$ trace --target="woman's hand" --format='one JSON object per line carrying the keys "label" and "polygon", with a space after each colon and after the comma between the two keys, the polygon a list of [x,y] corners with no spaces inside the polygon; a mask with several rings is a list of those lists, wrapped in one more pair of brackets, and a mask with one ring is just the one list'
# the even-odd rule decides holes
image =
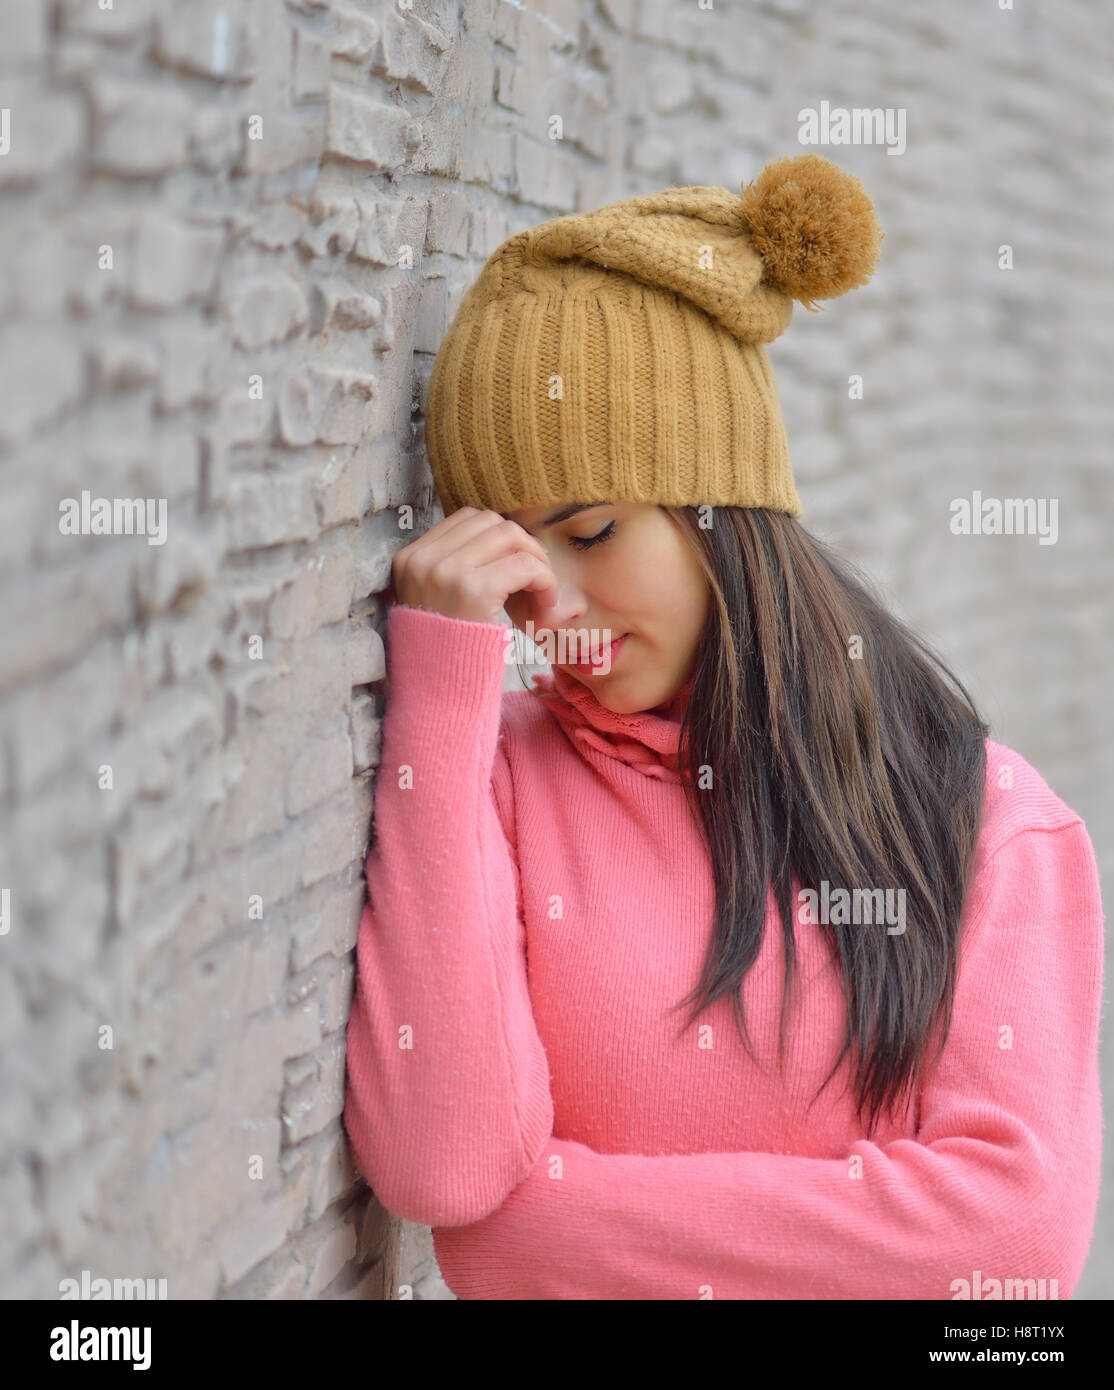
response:
{"label": "woman's hand", "polygon": [[542,603],[550,606],[558,601],[557,581],[541,543],[524,529],[494,511],[463,507],[396,552],[392,564],[393,590],[398,603],[476,622],[500,623],[499,614],[509,596],[523,589],[537,592]]}

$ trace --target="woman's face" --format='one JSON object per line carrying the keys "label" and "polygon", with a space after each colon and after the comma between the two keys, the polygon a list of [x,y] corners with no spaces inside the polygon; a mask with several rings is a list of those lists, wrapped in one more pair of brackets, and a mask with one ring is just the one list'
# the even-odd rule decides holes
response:
{"label": "woman's face", "polygon": [[[603,706],[617,713],[648,711],[669,702],[691,674],[710,599],[708,583],[691,547],[663,509],[650,503],[597,503],[564,517],[576,504],[529,507],[505,514],[543,543],[560,589],[557,606],[543,607],[534,591],[523,590],[509,596],[504,607],[513,624],[540,644],[543,656],[591,689]],[[588,657],[597,669],[572,663]],[[621,646],[607,654],[609,643],[623,638]]]}

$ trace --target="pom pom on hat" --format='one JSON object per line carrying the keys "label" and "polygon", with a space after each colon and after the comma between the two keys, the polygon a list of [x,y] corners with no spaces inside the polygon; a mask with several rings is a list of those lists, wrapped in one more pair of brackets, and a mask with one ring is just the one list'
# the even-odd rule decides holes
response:
{"label": "pom pom on hat", "polygon": [[740,219],[764,267],[764,280],[814,312],[814,300],[835,298],[869,281],[876,265],[883,233],[875,215],[872,202],[858,179],[816,154],[785,157],[768,163],[753,182],[742,185]]}

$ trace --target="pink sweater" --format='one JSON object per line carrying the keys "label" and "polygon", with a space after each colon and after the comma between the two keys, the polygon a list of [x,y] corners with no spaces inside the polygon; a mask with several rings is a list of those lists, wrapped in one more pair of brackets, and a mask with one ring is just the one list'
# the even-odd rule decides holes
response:
{"label": "pink sweater", "polygon": [[[992,1296],[993,1281],[1044,1280],[1043,1297],[1069,1298],[1085,1263],[1097,1209],[1102,1133],[1098,1064],[1104,926],[1095,856],[1084,824],[1016,752],[988,740],[988,793],[963,937],[953,1027],[941,1060],[906,1121],[865,1138],[855,1118],[847,1062],[809,1111],[809,1101],[838,1054],[845,1017],[837,970],[807,912],[798,912],[800,982],[784,1075],[778,1076],[775,1051],[784,953],[772,890],[762,951],[742,988],[760,1069],[741,1046],[724,997],[675,1040],[686,1013],[669,1009],[697,983],[714,907],[712,872],[675,768],[679,723],[662,711],[617,717],[562,671],[544,678],[552,693],[544,706],[528,691],[502,693],[508,629],[394,605],[387,620],[389,686],[347,1050],[345,1124],[357,1165],[388,1210],[433,1228],[435,1251],[447,1285],[461,1299],[942,1299]],[[1025,1297],[1021,1284],[998,1296]]]}

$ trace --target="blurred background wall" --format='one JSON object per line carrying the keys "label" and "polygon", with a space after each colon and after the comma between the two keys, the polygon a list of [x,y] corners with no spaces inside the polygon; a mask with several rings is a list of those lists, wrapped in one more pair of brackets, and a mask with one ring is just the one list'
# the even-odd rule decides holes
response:
{"label": "blurred background wall", "polygon": [[[872,284],[795,321],[771,347],[806,525],[853,556],[965,680],[994,727],[1088,823],[1109,901],[1114,882],[1110,701],[1114,399],[1109,380],[1114,17],[1081,0],[890,5],[878,0],[709,4],[656,0],[414,0],[410,6],[352,0],[0,0],[0,807],[0,1222],[5,1232],[0,1297],[57,1298],[64,1277],[166,1277],[170,1298],[444,1298],[427,1232],[386,1215],[352,1167],[342,1129],[344,1045],[383,696],[382,603],[393,551],[438,517],[422,446],[422,404],[433,354],[462,294],[499,241],[533,222],[674,184],[740,185],[772,157],[815,149],[862,179],[887,234]],[[952,534],[951,502],[974,495],[1057,500],[1058,536]],[[801,145],[801,110],[888,110],[902,144]],[[91,517],[97,500],[153,499],[149,534],[63,534],[60,507]],[[1079,1298],[1109,1293],[1114,1242],[1106,1196]]]}

